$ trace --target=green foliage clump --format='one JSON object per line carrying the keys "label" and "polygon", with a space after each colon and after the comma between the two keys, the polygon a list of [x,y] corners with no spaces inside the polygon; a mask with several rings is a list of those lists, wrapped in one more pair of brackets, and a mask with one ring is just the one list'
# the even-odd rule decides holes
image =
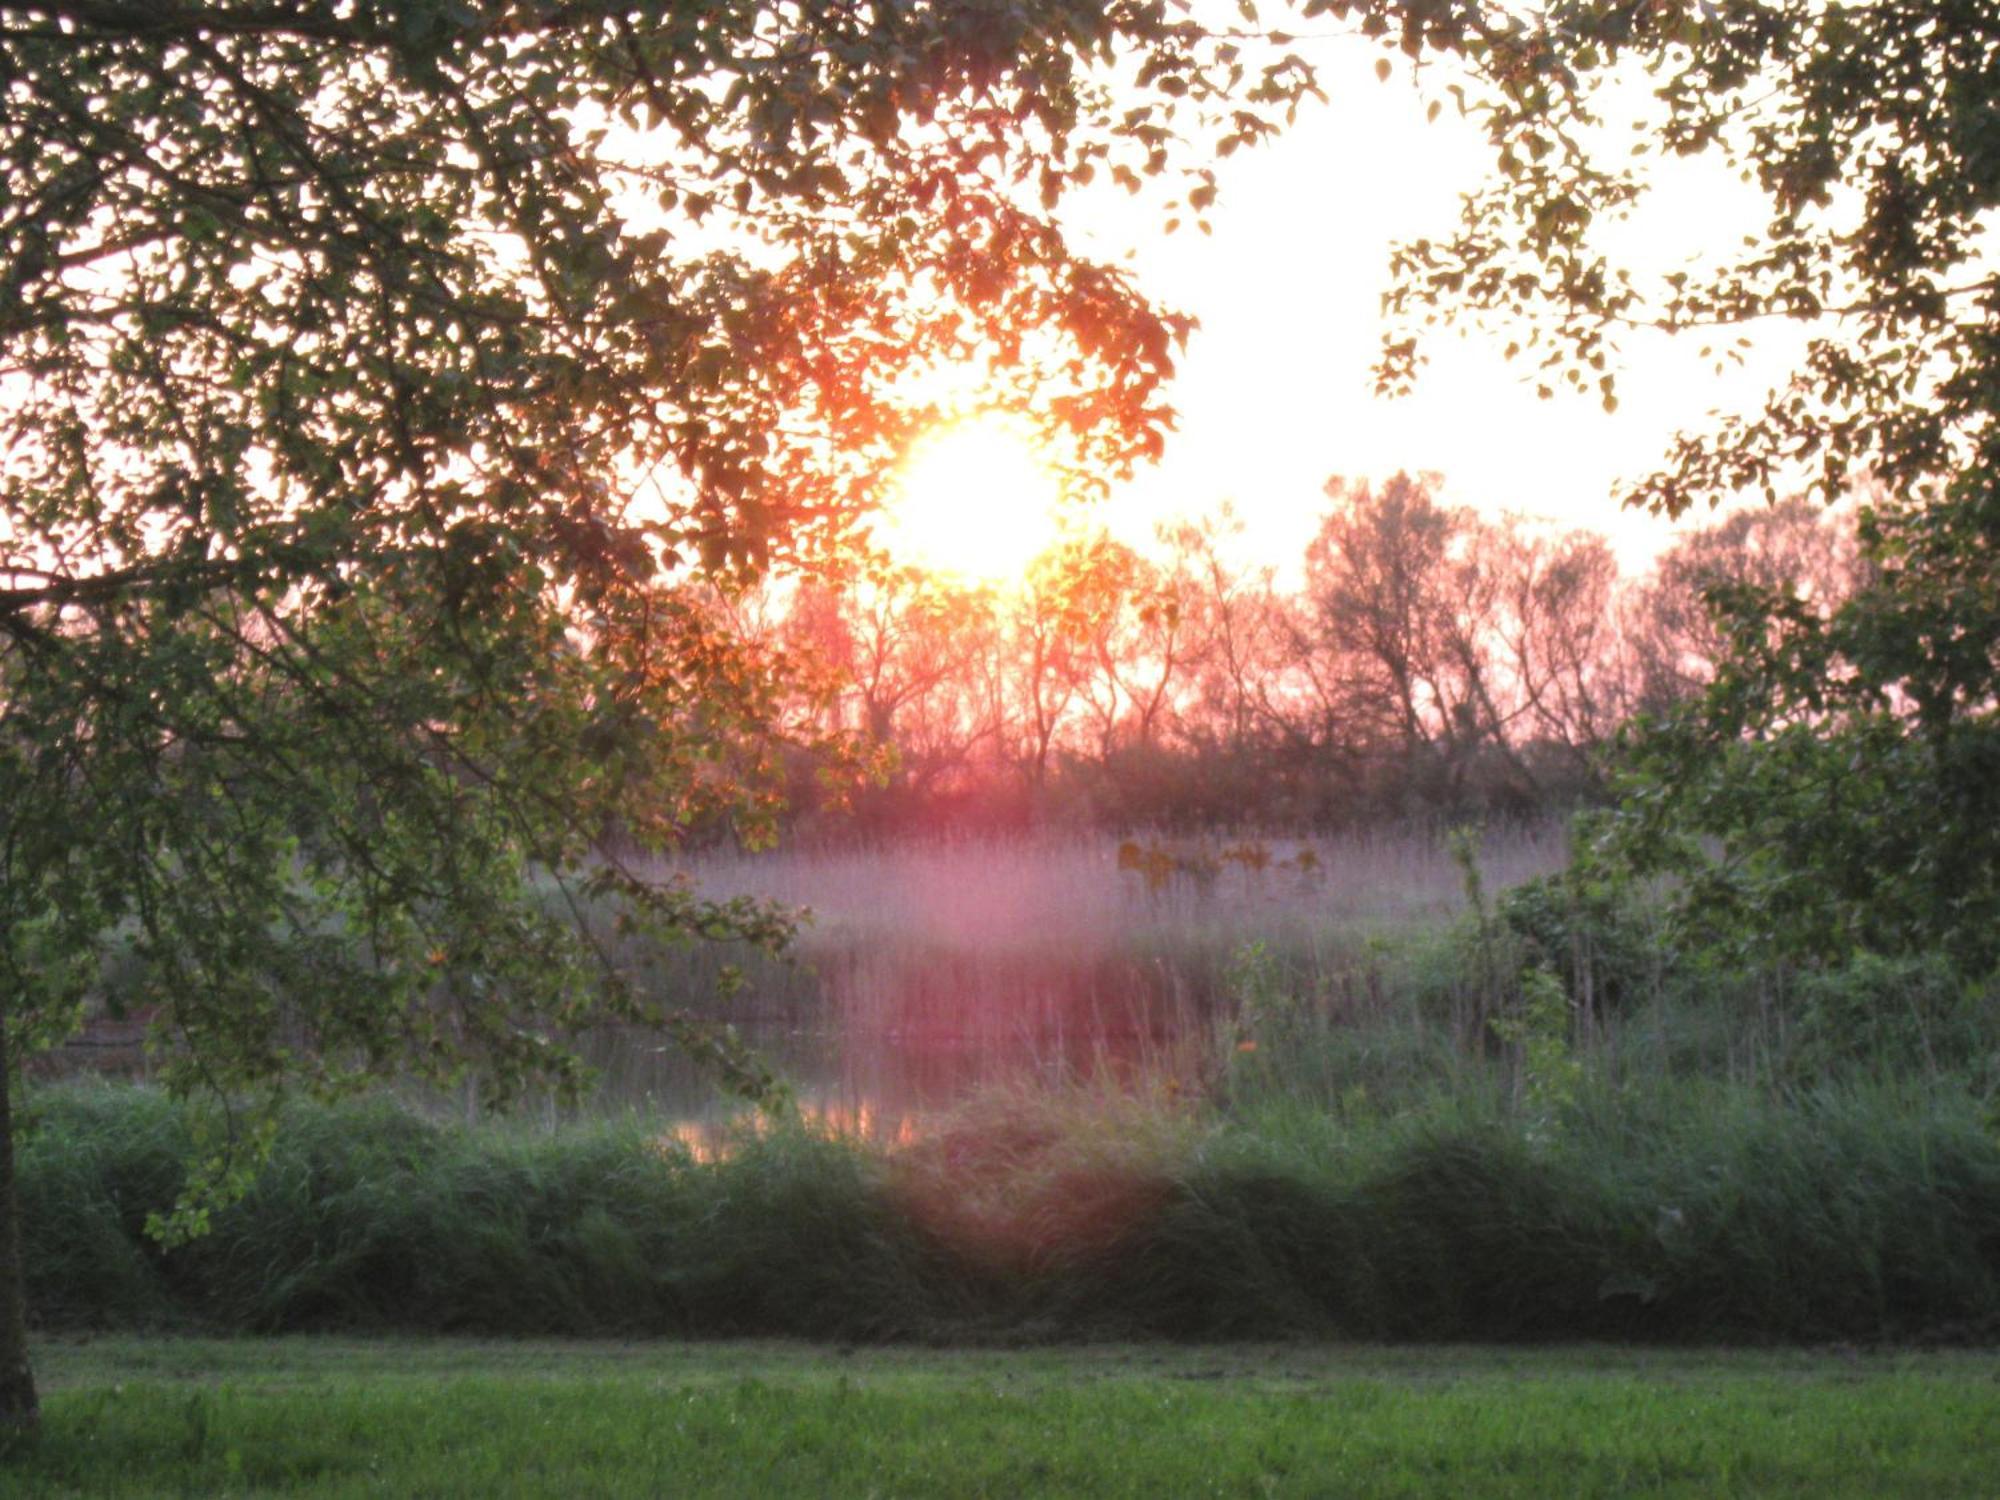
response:
{"label": "green foliage clump", "polygon": [[1545,1129],[1551,1115],[1572,1105],[1585,1078],[1585,1067],[1571,1043],[1573,1005],[1559,980],[1545,968],[1532,967],[1521,974],[1521,994],[1515,1010],[1496,1017],[1489,1023],[1496,1037],[1520,1048],[1522,1093],[1538,1129]]}
{"label": "green foliage clump", "polygon": [[1941,955],[1894,957],[1863,953],[1841,966],[1805,970],[1792,980],[1797,1020],[1789,1051],[1790,1064],[1804,1077],[1840,1068],[1867,1069],[1890,1075],[1958,1070],[1990,1084],[2000,1084],[2000,984],[1968,981]]}
{"label": "green foliage clump", "polygon": [[1851,597],[1829,608],[1785,590],[1740,585],[1713,588],[1707,599],[1729,642],[1714,680],[1702,694],[1661,717],[1637,721],[1619,748],[1618,810],[1598,830],[1603,851],[1642,873],[1671,876],[1675,915],[1687,932],[1748,962],[1839,966],[1858,955],[1948,959],[1963,978],[1981,980],[2000,965],[2000,612],[1992,584],[2000,541],[2000,492],[1984,474],[1968,474],[1953,483],[1863,510],[1859,540],[1870,575]]}
{"label": "green foliage clump", "polygon": [[1521,947],[1527,960],[1554,973],[1581,1007],[1593,1012],[1620,1010],[1639,1000],[1658,981],[1665,957],[1659,923],[1627,882],[1591,876],[1574,867],[1557,874],[1532,878],[1504,891],[1495,904],[1498,918]]}
{"label": "green foliage clump", "polygon": [[288,1109],[265,1168],[243,1198],[215,1212],[208,1234],[166,1251],[146,1233],[146,1216],[172,1203],[182,1184],[190,1111],[148,1090],[88,1089],[48,1095],[24,1149],[22,1181],[30,1305],[39,1320],[57,1326],[144,1326],[189,1322],[247,1332],[398,1328],[427,1332],[650,1334],[783,1332],[837,1336],[910,1332],[921,1307],[901,1311],[883,1288],[910,1278],[882,1267],[902,1252],[869,1187],[869,1165],[852,1151],[796,1132],[749,1140],[725,1168],[693,1163],[677,1143],[631,1122],[577,1126],[550,1134],[516,1126],[448,1127],[385,1101]]}

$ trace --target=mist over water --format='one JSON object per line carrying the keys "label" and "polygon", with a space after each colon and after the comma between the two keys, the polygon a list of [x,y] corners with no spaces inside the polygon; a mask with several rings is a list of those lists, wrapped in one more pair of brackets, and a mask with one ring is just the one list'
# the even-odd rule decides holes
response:
{"label": "mist over water", "polygon": [[[1242,966],[1253,947],[1286,987],[1335,1021],[1367,1002],[1377,968],[1467,910],[1463,879],[1441,834],[1406,832],[1314,838],[1246,835],[1192,837],[1056,834],[702,856],[652,872],[690,879],[705,895],[769,897],[802,913],[800,935],[788,959],[721,944],[621,953],[636,982],[673,1007],[726,1024],[786,1081],[801,1116],[829,1131],[892,1146],[916,1139],[928,1119],[993,1088],[1104,1087],[1200,1094],[1217,1065],[1219,1032],[1237,1013]],[[757,1114],[668,1036],[623,1025],[598,1029],[576,1040],[595,1075],[585,1114],[642,1114],[700,1156],[721,1153],[733,1131],[757,1128]],[[145,1017],[116,1007],[38,1065],[38,1072],[150,1077]],[[1489,893],[1561,866],[1565,851],[1563,827],[1547,823],[1491,831],[1480,840],[1480,871]],[[454,1094],[401,1090],[436,1113],[481,1115],[476,1078]],[[716,999],[723,965],[739,966],[746,983],[728,1002]],[[552,1100],[535,1097],[516,1107],[529,1116],[562,1114]]]}
{"label": "mist over water", "polygon": [[[810,912],[792,964],[740,954],[748,984],[719,1014],[791,1083],[804,1118],[885,1145],[908,1141],[928,1117],[995,1086],[1088,1084],[1197,1090],[1213,1060],[1215,1027],[1232,1013],[1234,980],[1250,944],[1301,986],[1320,989],[1370,951],[1464,911],[1463,881],[1440,836],[1402,833],[1331,838],[1054,836],[705,857],[678,867],[709,896],[768,896]],[[709,1152],[752,1113],[669,1042],[622,1030],[590,1038],[587,1054],[602,1074],[596,1107],[658,1114],[697,1153]],[[1481,842],[1481,872],[1489,891],[1559,867],[1564,851],[1562,828],[1551,824],[1495,832]],[[702,977],[691,968],[655,981],[687,986],[693,1009]]]}

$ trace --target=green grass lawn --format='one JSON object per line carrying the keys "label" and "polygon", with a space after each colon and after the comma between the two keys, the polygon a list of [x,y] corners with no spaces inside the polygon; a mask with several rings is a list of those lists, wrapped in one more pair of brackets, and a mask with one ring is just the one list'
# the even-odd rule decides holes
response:
{"label": "green grass lawn", "polygon": [[1103,1495],[1685,1495],[2000,1496],[2000,1354],[1240,1346],[1118,1346],[1015,1351],[843,1350],[789,1345],[103,1338],[38,1345],[47,1421],[39,1440],[0,1460],[0,1495]]}

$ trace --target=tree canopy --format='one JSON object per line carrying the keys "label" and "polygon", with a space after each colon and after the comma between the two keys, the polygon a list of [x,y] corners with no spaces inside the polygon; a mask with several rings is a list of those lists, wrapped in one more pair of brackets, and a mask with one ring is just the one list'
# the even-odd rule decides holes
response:
{"label": "tree canopy", "polygon": [[[1157,450],[1167,415],[1160,393],[1187,322],[1150,306],[1123,272],[1073,252],[1052,211],[1082,181],[1160,177],[1187,213],[1213,198],[1208,153],[1262,138],[1313,84],[1296,59],[1210,34],[1164,3],[677,4],[662,0],[228,0],[215,4],[12,0],[0,6],[0,383],[7,410],[0,502],[0,1038],[11,1057],[65,1033],[114,949],[180,1086],[340,1088],[393,1067],[446,1079],[473,1058],[497,1086],[570,1071],[560,1033],[601,1015],[676,1023],[675,998],[647,994],[610,960],[593,902],[669,937],[781,938],[779,914],[647,881],[612,855],[665,848],[707,819],[754,839],[768,823],[784,664],[720,628],[713,591],[782,557],[807,565],[841,543],[907,440],[937,415],[911,379],[944,364],[973,366],[1100,476]],[[0,1416],[31,1414],[7,1184],[0,1181]],[[755,1065],[682,1016],[681,1035],[757,1087]]]}
{"label": "tree canopy", "polygon": [[[1619,362],[1641,329],[1700,339],[1721,368],[1764,329],[1789,321],[1808,330],[1799,367],[1753,410],[1683,435],[1626,499],[1671,515],[1752,493],[1838,498],[1866,484],[1859,539],[1868,581],[1841,602],[1750,586],[1710,592],[1728,644],[1711,689],[1633,736],[1626,801],[1612,841],[1650,867],[1681,871],[1690,911],[1720,919],[1735,937],[1808,963],[1872,949],[1942,948],[1975,973],[1996,962],[2000,822],[1993,799],[2000,740],[2000,272],[1990,237],[2000,182],[2000,11],[1988,3],[1901,4],[1899,0],[1682,0],[1626,5],[1584,0],[1519,13],[1476,5],[1381,7],[1308,0],[1307,9],[1360,15],[1363,30],[1399,31],[1407,52],[1453,54],[1458,102],[1488,133],[1496,171],[1467,199],[1455,234],[1400,247],[1390,309],[1406,321],[1388,342],[1382,381],[1402,385],[1421,363],[1423,320],[1453,317],[1507,336],[1548,394],[1569,386],[1615,404]],[[1615,228],[1642,210],[1663,158],[1710,158],[1760,195],[1762,228],[1682,269],[1639,268],[1614,255]]]}
{"label": "tree canopy", "polygon": [[[1802,487],[1834,501],[1864,469],[1899,494],[1925,479],[1996,467],[1995,392],[2000,389],[2000,274],[1985,235],[2000,192],[2000,17],[1989,4],[1795,3],[1791,0],[1683,0],[1627,5],[1585,0],[1522,12],[1473,4],[1379,8],[1308,0],[1305,10],[1359,11],[1365,30],[1400,16],[1404,50],[1453,54],[1456,98],[1492,144],[1496,171],[1466,199],[1456,233],[1400,247],[1390,310],[1414,326],[1443,310],[1511,339],[1546,388],[1590,389],[1615,402],[1619,361],[1635,332],[1658,329],[1703,342],[1724,368],[1737,343],[1782,320],[1811,328],[1801,365],[1756,411],[1686,435],[1627,499],[1673,514],[1755,490],[1772,500]],[[1633,242],[1615,231],[1645,209],[1664,160],[1707,159],[1756,190],[1764,222],[1740,242],[1705,247],[1699,263],[1678,269],[1627,264]],[[1409,379],[1421,357],[1421,326],[1393,334],[1381,374],[1390,386]]]}

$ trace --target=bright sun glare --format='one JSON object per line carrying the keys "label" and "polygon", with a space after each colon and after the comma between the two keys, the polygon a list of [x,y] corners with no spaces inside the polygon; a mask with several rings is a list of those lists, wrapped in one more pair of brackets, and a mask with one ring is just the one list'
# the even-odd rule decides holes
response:
{"label": "bright sun glare", "polygon": [[909,456],[892,491],[878,535],[883,545],[899,561],[971,582],[996,583],[1019,575],[1057,537],[1059,488],[1054,475],[1022,432],[997,417],[956,421],[921,440]]}

